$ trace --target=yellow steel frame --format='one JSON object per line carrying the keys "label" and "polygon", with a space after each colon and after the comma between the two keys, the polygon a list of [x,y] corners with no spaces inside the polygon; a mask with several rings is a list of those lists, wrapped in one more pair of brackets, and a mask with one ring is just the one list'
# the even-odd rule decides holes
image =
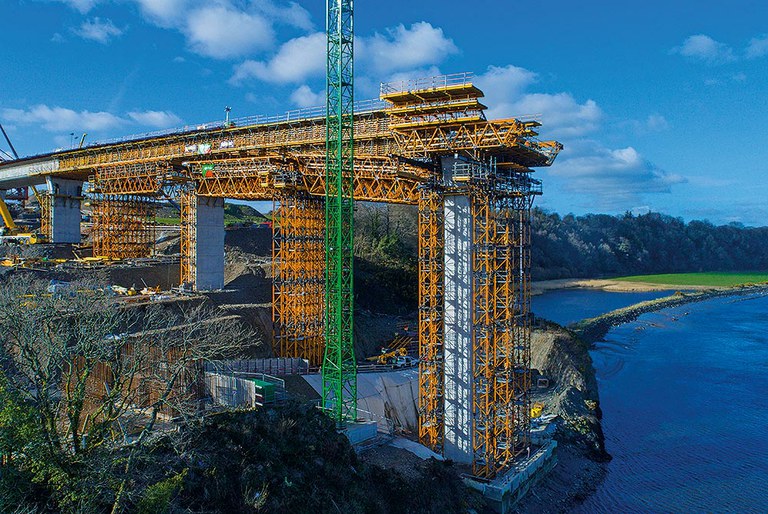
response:
{"label": "yellow steel frame", "polygon": [[444,408],[442,403],[444,384],[444,302],[444,204],[442,191],[436,186],[431,185],[421,189],[418,207],[418,224],[419,338],[419,441],[436,452],[442,453],[444,434]]}
{"label": "yellow steel frame", "polygon": [[152,254],[155,239],[154,228],[155,204],[151,198],[132,195],[104,195],[98,194],[91,199],[93,224],[92,231],[93,255],[113,259],[137,258],[148,257]]}
{"label": "yellow steel frame", "polygon": [[324,236],[325,226],[324,200],[303,194],[282,193],[273,200],[273,257],[272,261],[274,341],[280,356],[306,358],[312,366],[319,366],[323,360],[324,344],[323,326],[324,314],[325,264]]}
{"label": "yellow steel frame", "polygon": [[197,208],[196,204],[197,198],[194,189],[187,187],[181,189],[179,193],[180,217],[180,283],[185,288],[191,288],[195,282],[196,262],[195,264],[196,252],[196,221]]}
{"label": "yellow steel frame", "polygon": [[[514,179],[505,185],[468,181],[473,215],[473,320],[476,336],[473,375],[475,424],[473,445],[475,474],[490,478],[507,466],[528,442],[530,369],[530,194],[510,191],[510,184],[531,172],[531,167],[550,165],[562,147],[558,142],[536,140],[538,122],[509,119],[486,121],[481,91],[470,83],[468,74],[410,83],[400,88],[383,85],[381,98],[391,103],[389,108],[354,115],[354,199],[419,205],[419,340],[420,362],[419,439],[439,452],[442,446],[443,257],[442,202],[439,179],[430,165],[443,156],[457,154],[479,161],[493,160]],[[94,208],[94,253],[114,257],[145,256],[150,250],[151,198],[169,184],[180,185],[182,214],[181,263],[182,283],[195,283],[195,204],[198,197],[276,200],[273,258],[274,268],[273,312],[277,350],[283,355],[305,357],[317,365],[322,354],[323,262],[321,204],[325,191],[325,116],[298,118],[284,117],[281,121],[212,128],[58,153],[58,169],[39,173],[85,179],[90,176],[97,196]]]}

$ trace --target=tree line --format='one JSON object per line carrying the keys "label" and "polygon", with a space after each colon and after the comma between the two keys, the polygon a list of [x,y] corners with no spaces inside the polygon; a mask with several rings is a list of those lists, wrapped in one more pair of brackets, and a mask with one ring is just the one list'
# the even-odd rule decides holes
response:
{"label": "tree line", "polygon": [[[768,227],[746,227],[737,223],[717,226],[708,221],[695,220],[686,223],[683,219],[655,212],[639,215],[628,212],[622,215],[588,214],[580,216],[570,214],[563,216],[534,207],[532,214],[532,274],[534,280],[599,277],[659,273],[711,271],[756,271],[768,269]],[[411,310],[416,308],[417,254],[417,211],[415,206],[359,204],[355,216],[355,242],[357,302],[363,308],[391,310],[401,305]]]}
{"label": "tree line", "polygon": [[663,273],[711,271],[752,271],[768,269],[768,227],[748,227],[735,223],[717,226],[707,221],[694,220],[686,223],[683,219],[653,212],[641,215],[626,214],[617,216],[594,214],[579,216],[548,213],[540,209],[534,209],[532,215],[532,263],[534,280],[579,277],[592,277]]}

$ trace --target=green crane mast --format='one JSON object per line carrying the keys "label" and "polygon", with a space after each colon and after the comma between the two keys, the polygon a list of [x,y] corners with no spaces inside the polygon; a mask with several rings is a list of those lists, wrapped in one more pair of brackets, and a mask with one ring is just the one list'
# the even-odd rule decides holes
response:
{"label": "green crane mast", "polygon": [[326,346],[322,370],[324,406],[340,427],[347,420],[355,420],[357,413],[357,373],[353,342],[353,168],[354,159],[353,144],[354,101],[353,90],[353,0],[327,0],[327,64],[326,169],[326,233],[325,238],[326,260],[325,328]]}

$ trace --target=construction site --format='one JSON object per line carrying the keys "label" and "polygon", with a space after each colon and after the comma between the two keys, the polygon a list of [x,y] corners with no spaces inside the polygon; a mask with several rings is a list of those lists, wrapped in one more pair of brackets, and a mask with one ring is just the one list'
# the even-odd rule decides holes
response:
{"label": "construction site", "polygon": [[[387,425],[412,428],[401,432],[437,456],[466,466],[468,480],[488,497],[496,495],[500,512],[536,468],[546,466],[554,447],[532,432],[532,419],[542,413],[532,398],[531,334],[530,211],[542,189],[533,169],[551,165],[562,148],[558,142],[537,140],[539,121],[533,118],[486,119],[482,93],[468,73],[381,84],[378,100],[353,102],[351,2],[341,1],[329,11],[328,97],[326,107],[223,121],[84,145],[80,148],[0,161],[0,189],[4,190],[4,266],[13,270],[33,269],[47,278],[64,281],[92,275],[115,285],[118,296],[153,301],[205,296],[247,317],[269,344],[269,351],[257,359],[245,352],[234,370],[280,378],[300,374],[318,393],[321,405],[353,442],[369,444]],[[418,310],[412,322],[397,320],[390,340],[366,355],[355,355],[352,237],[356,203],[410,204],[417,209],[418,273]],[[225,200],[272,201],[273,209],[263,224],[225,232]],[[394,408],[376,392],[383,375],[394,384],[406,384],[411,395],[399,402],[409,408]],[[158,209],[176,207],[181,222],[176,226],[158,224]],[[235,239],[246,236],[259,249],[238,262]],[[233,403],[255,406],[265,399],[252,391]],[[260,386],[271,392],[275,383],[264,377]]]}

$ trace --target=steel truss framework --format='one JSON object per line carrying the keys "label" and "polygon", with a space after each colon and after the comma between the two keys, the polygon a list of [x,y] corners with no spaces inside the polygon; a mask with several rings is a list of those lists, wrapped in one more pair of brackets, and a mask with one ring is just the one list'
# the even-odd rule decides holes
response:
{"label": "steel truss framework", "polygon": [[91,199],[93,217],[92,238],[94,256],[106,257],[112,259],[138,258],[149,257],[153,251],[155,239],[155,201],[151,198],[132,195],[109,195],[95,194]]}
{"label": "steel truss framework", "polygon": [[529,446],[529,421],[530,349],[529,341],[530,315],[528,303],[530,262],[530,234],[529,221],[532,196],[508,197],[484,188],[471,190],[472,225],[473,323],[473,378],[472,382],[473,416],[472,440],[474,473],[478,476],[491,477],[508,466],[516,456]]}
{"label": "steel truss framework", "polygon": [[185,288],[192,288],[195,282],[196,272],[196,244],[197,198],[194,189],[186,186],[179,191],[180,221],[180,279],[181,285]]}
{"label": "steel truss framework", "polygon": [[39,204],[40,212],[40,233],[46,240],[50,241],[52,236],[52,221],[51,219],[53,202],[54,196],[46,192],[35,193],[35,194]]}
{"label": "steel truss framework", "polygon": [[325,173],[325,278],[325,352],[322,369],[323,405],[339,425],[357,418],[357,372],[353,341],[353,273],[354,161],[353,26],[353,0],[329,0],[327,4],[327,85]]}
{"label": "steel truss framework", "polygon": [[273,249],[272,253],[273,297],[273,313],[275,350],[282,356],[308,359],[311,366],[319,366],[322,362],[325,347],[323,330],[324,316],[325,270],[325,209],[323,200],[305,195],[301,197],[282,194],[275,198],[273,205]]}
{"label": "steel truss framework", "polygon": [[[441,452],[443,441],[443,291],[444,283],[443,180],[438,166],[442,157],[458,155],[474,163],[487,163],[469,170],[464,187],[471,200],[474,253],[472,257],[475,346],[477,350],[471,381],[475,390],[473,444],[475,473],[489,478],[505,467],[527,445],[530,338],[529,284],[530,254],[529,212],[533,197],[540,192],[529,168],[551,164],[561,147],[558,142],[535,140],[538,122],[513,119],[486,121],[480,91],[471,84],[471,76],[463,75],[382,87],[381,97],[390,107],[351,114],[351,91],[326,108],[327,119],[320,114],[298,119],[288,116],[272,122],[257,121],[229,128],[217,127],[117,143],[57,154],[59,169],[39,172],[65,178],[92,179],[97,193],[94,232],[102,253],[118,256],[146,253],[147,230],[151,200],[170,184],[181,193],[182,221],[182,281],[194,285],[196,205],[201,196],[256,200],[278,200],[278,210],[292,204],[299,213],[285,211],[275,222],[275,343],[281,354],[302,353],[315,363],[319,346],[301,337],[315,336],[318,303],[342,323],[336,327],[351,341],[351,267],[334,268],[323,278],[327,284],[349,281],[349,289],[301,304],[296,300],[317,286],[317,247],[315,241],[322,228],[315,215],[325,197],[340,199],[339,204],[326,203],[327,212],[342,212],[341,218],[324,219],[331,253],[351,247],[351,239],[337,238],[352,228],[334,225],[338,219],[351,219],[352,200],[419,204],[419,340],[420,362],[419,437],[423,443]],[[355,360],[351,353],[342,354],[341,366],[334,345],[333,358],[344,384]],[[329,134],[340,129],[342,142],[354,133],[354,145],[332,146]],[[118,232],[132,235],[134,251],[125,252]],[[337,165],[338,173],[328,173],[326,158]],[[351,84],[351,76],[336,83],[341,87]],[[333,398],[354,394],[336,391]],[[489,161],[496,164],[489,174]]]}
{"label": "steel truss framework", "polygon": [[437,452],[442,454],[444,434],[444,408],[443,403],[444,373],[444,202],[441,188],[433,183],[421,188],[418,209],[418,238],[419,328],[419,437],[421,443]]}

